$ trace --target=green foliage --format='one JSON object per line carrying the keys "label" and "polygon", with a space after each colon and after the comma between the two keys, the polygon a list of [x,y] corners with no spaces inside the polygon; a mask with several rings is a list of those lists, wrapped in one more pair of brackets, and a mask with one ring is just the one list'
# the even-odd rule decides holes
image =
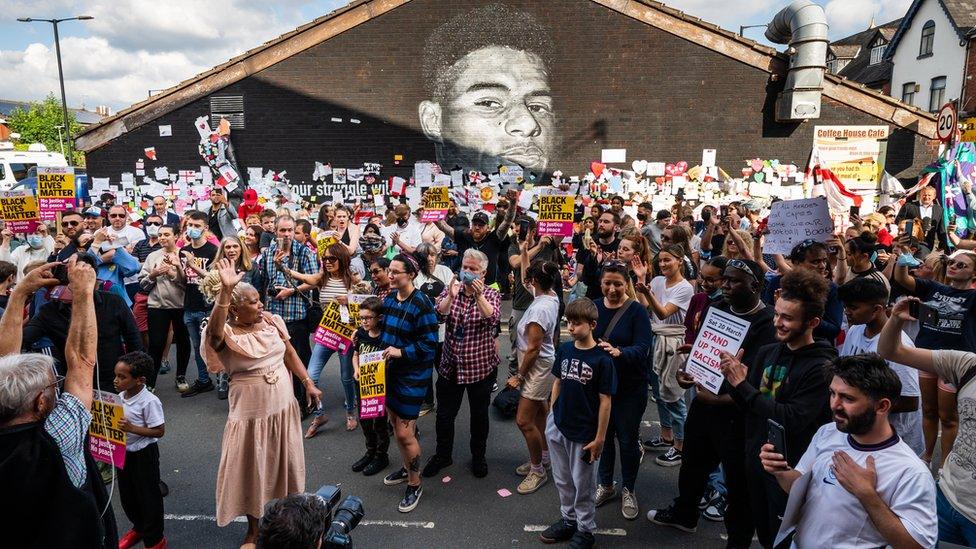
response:
{"label": "green foliage", "polygon": [[[9,130],[20,134],[19,148],[34,143],[43,143],[50,152],[61,152],[61,144],[59,137],[58,127],[63,125],[62,103],[51,93],[42,102],[31,102],[28,109],[16,109],[7,117]],[[74,114],[69,110],[68,114],[70,131],[66,133],[61,129],[64,140],[81,130],[81,126],[76,120]],[[74,160],[71,165],[84,165],[84,154],[74,150]]]}

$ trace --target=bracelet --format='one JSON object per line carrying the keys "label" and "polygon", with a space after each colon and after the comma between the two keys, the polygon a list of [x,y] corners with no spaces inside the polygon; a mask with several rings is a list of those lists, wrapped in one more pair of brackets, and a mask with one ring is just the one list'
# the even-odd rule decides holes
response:
{"label": "bracelet", "polygon": [[227,308],[232,304],[228,302],[229,303],[219,303],[215,304],[214,308]]}
{"label": "bracelet", "polygon": [[306,376],[306,377],[302,379],[300,383],[304,385],[307,382],[312,381],[310,377]]}

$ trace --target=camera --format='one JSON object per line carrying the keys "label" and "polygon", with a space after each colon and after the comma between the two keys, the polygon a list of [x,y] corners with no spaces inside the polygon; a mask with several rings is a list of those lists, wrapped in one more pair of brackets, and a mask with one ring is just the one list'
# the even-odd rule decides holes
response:
{"label": "camera", "polygon": [[315,493],[298,493],[268,502],[260,524],[257,545],[261,549],[287,549],[352,548],[351,533],[365,515],[362,499],[352,496],[347,497],[340,504],[341,492],[338,486],[324,485]]}
{"label": "camera", "polygon": [[351,533],[361,521],[365,514],[363,503],[360,498],[353,496],[347,496],[340,504],[341,492],[339,486],[329,485],[324,485],[316,493],[326,504],[328,513],[332,518],[330,527],[323,537],[321,547],[325,549],[352,547]]}

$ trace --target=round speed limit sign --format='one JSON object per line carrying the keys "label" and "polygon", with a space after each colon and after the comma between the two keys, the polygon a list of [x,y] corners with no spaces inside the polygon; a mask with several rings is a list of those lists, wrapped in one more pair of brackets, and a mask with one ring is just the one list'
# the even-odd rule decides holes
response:
{"label": "round speed limit sign", "polygon": [[957,117],[954,105],[951,103],[946,103],[939,111],[937,121],[937,136],[941,142],[947,142],[951,140],[956,131],[957,125]]}

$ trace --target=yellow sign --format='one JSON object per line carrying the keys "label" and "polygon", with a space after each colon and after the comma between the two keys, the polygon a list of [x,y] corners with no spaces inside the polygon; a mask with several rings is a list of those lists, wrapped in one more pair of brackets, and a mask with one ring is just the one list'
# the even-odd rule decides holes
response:
{"label": "yellow sign", "polygon": [[814,146],[816,160],[822,168],[830,169],[850,190],[865,189],[877,190],[885,163],[889,130],[888,126],[814,126]]}
{"label": "yellow sign", "polygon": [[326,231],[319,234],[317,238],[317,253],[320,258],[324,256],[326,250],[331,246],[339,242],[337,233],[334,231]]}
{"label": "yellow sign", "polygon": [[368,295],[354,294],[348,297],[348,303],[345,307],[348,315],[343,311],[343,307],[335,300],[331,301],[323,310],[323,316],[314,334],[314,341],[330,349],[337,350],[344,354],[351,347],[353,336],[359,323],[358,314],[360,304],[366,299],[373,296]]}
{"label": "yellow sign", "polygon": [[36,230],[39,219],[39,211],[37,199],[31,191],[25,190],[0,192],[0,214],[5,222],[7,229],[15,233],[31,233]]}
{"label": "yellow sign", "polygon": [[430,187],[424,194],[422,200],[423,213],[422,213],[421,222],[427,223],[446,219],[448,210],[450,206],[449,189],[445,186]]}
{"label": "yellow sign", "polygon": [[52,221],[57,220],[57,212],[76,208],[76,197],[74,169],[65,167],[39,167],[37,171],[37,186],[41,220]]}
{"label": "yellow sign", "polygon": [[89,429],[89,449],[93,457],[97,460],[122,468],[124,465],[126,453],[126,432],[120,429],[121,421],[124,417],[124,409],[121,398],[112,392],[98,391],[92,403],[92,419]]}
{"label": "yellow sign", "polygon": [[538,236],[557,236],[561,237],[572,236],[575,203],[574,196],[563,194],[539,194]]}
{"label": "yellow sign", "polygon": [[961,142],[976,142],[976,117],[972,117],[961,120],[959,124],[961,132]]}

